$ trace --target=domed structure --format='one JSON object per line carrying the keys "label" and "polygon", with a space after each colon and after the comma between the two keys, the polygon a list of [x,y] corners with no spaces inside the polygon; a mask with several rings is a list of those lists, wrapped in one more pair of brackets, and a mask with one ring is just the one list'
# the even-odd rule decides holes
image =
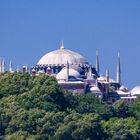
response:
{"label": "domed structure", "polygon": [[[85,79],[87,78],[87,74],[89,67],[89,65],[85,58],[81,55],[80,54],[70,50],[64,48],[63,40],[60,49],[56,50],[55,50],[44,55],[32,69],[36,70],[35,71],[34,73],[38,73],[38,71],[42,71],[43,70],[47,75],[49,72],[49,76],[51,73],[51,75],[56,76],[63,68],[67,66],[67,62],[69,66],[69,68],[76,70],[79,74],[80,72],[81,77]],[[92,73],[96,75],[97,75],[96,69],[93,66],[92,71]],[[48,73],[48,69],[49,67],[49,71]]]}
{"label": "domed structure", "polygon": [[84,70],[80,67],[76,65],[70,65],[69,68],[73,69],[79,72],[81,74],[79,75],[84,75],[85,74]]}
{"label": "domed structure", "polygon": [[[69,90],[70,91],[75,95],[75,93],[79,93],[77,94],[91,92],[95,94],[98,97],[105,98],[103,99],[108,100],[108,98],[113,98],[115,101],[117,96],[111,95],[109,93],[109,97],[107,95],[111,90],[111,93],[115,92],[116,93],[115,90],[122,91],[127,90],[122,87],[120,88],[121,84],[121,79],[120,62],[120,58],[118,58],[117,75],[117,79],[116,81],[112,79],[109,77],[109,73],[107,70],[106,75],[107,76],[100,76],[99,59],[98,53],[96,53],[96,63],[95,65],[89,64],[86,60],[82,55],[78,53],[65,48],[63,42],[63,40],[60,49],[56,50],[53,51],[46,54],[40,59],[36,65],[31,68],[32,76],[36,76],[37,75],[42,74],[50,76],[54,76],[57,80],[58,84],[65,89]],[[118,99],[118,94],[117,97]]]}
{"label": "domed structure", "polygon": [[119,90],[124,92],[128,92],[128,91],[127,87],[121,86],[119,89]]}
{"label": "domed structure", "polygon": [[[67,70],[68,69],[64,68],[56,75],[56,79],[59,80],[66,80],[68,75],[67,74]],[[77,71],[71,68],[69,68],[68,72],[69,70],[69,78],[72,78],[73,80],[77,80],[75,79],[80,78],[80,73]]]}
{"label": "domed structure", "polygon": [[102,93],[100,89],[96,86],[94,86],[90,88],[90,91],[95,94],[96,97],[101,98],[102,98]]}
{"label": "domed structure", "polygon": [[96,86],[94,86],[90,88],[90,91],[96,93],[101,93],[100,89]]}
{"label": "domed structure", "polygon": [[[98,79],[99,82],[106,82],[106,77],[102,76],[101,75]],[[116,81],[110,78],[109,77],[109,82],[112,83],[116,83]]]}
{"label": "domed structure", "polygon": [[64,48],[64,45],[62,41],[62,44],[60,48],[60,49],[50,52],[46,54],[41,58],[37,64],[38,65],[50,65],[54,66],[52,65],[59,66],[66,65],[67,62],[69,62],[69,65],[75,65],[88,64],[84,57],[78,53],[72,51]]}
{"label": "domed structure", "polygon": [[134,97],[134,95],[140,95],[140,86],[138,86],[134,87],[131,91],[131,93]]}

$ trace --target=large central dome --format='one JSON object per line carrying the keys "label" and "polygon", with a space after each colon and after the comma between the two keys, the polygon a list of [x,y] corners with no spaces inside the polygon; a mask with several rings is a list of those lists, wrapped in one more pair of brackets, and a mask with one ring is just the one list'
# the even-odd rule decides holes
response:
{"label": "large central dome", "polygon": [[77,53],[70,50],[64,48],[64,45],[62,40],[62,44],[60,48],[60,49],[50,52],[45,55],[41,58],[37,64],[38,65],[66,65],[67,63],[67,62],[71,65],[87,64],[87,63],[84,57],[81,55]]}

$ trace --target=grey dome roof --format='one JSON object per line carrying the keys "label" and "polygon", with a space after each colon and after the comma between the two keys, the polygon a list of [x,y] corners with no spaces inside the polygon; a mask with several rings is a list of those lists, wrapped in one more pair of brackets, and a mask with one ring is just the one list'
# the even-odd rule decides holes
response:
{"label": "grey dome roof", "polygon": [[[77,71],[82,75],[84,75],[84,73],[85,73],[83,69],[77,65],[70,65],[69,68],[71,68]],[[65,66],[65,68],[66,68],[66,67]]]}
{"label": "grey dome roof", "polygon": [[66,65],[67,63],[68,61],[70,65],[76,65],[83,64],[87,64],[87,62],[83,56],[78,53],[75,52],[64,48],[64,46],[62,43],[62,47],[61,45],[60,49],[50,52],[46,54],[41,58],[37,64],[38,65]]}
{"label": "grey dome roof", "polygon": [[138,86],[134,87],[131,91],[131,94],[134,95],[140,95],[140,86]]}
{"label": "grey dome roof", "polygon": [[[64,68],[56,75],[56,79],[59,80],[66,80],[67,76],[67,70],[68,69]],[[80,78],[80,73],[77,71],[71,68],[69,70],[69,76],[75,77],[76,78]]]}

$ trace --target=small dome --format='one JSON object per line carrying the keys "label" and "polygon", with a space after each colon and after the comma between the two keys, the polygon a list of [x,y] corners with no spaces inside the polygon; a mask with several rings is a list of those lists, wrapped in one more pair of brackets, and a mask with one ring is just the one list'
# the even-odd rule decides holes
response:
{"label": "small dome", "polygon": [[129,96],[132,94],[128,91],[116,90],[118,91],[116,91],[118,95],[123,96],[127,96],[125,95]]}
{"label": "small dome", "polygon": [[[67,69],[65,68],[63,69],[56,75],[56,79],[61,80],[66,80],[67,78]],[[80,73],[79,72],[75,70],[70,68],[69,71],[69,77],[74,77],[75,79],[80,78]]]}
{"label": "small dome", "polygon": [[36,71],[33,67],[32,72],[36,72]]}
{"label": "small dome", "polygon": [[38,74],[44,74],[46,73],[42,70],[41,70],[36,73]]}
{"label": "small dome", "polygon": [[50,66],[49,68],[48,66],[47,70],[51,70]]}
{"label": "small dome", "polygon": [[106,78],[101,76],[98,78],[97,77],[98,81],[106,81]]}
{"label": "small dome", "polygon": [[140,95],[140,86],[138,86],[134,87],[131,91],[131,94],[134,95]]}
{"label": "small dome", "polygon": [[83,64],[87,64],[87,62],[83,56],[78,53],[75,52],[64,48],[63,42],[60,48],[60,49],[50,52],[46,54],[41,58],[37,64],[38,65],[66,65],[67,63],[68,61],[70,65],[76,65]]}
{"label": "small dome", "polygon": [[118,89],[125,92],[129,91],[128,90],[127,87],[122,86]]}
{"label": "small dome", "polygon": [[94,92],[99,93],[101,92],[99,88],[96,86],[93,87],[92,88],[91,86],[90,91]]}
{"label": "small dome", "polygon": [[[106,77],[102,76],[101,75],[98,79],[99,82],[106,82]],[[116,81],[110,78],[109,77],[109,82],[112,83],[116,83]]]}

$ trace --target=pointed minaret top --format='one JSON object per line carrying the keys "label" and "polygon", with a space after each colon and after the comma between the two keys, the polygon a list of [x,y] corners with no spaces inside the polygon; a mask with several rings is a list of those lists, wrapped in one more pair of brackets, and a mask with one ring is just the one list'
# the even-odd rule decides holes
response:
{"label": "pointed minaret top", "polygon": [[109,70],[107,68],[106,73],[106,82],[109,82]]}
{"label": "pointed minaret top", "polygon": [[10,59],[9,67],[9,71],[12,72],[12,61]]}
{"label": "pointed minaret top", "polygon": [[5,72],[5,59],[3,57],[2,64],[2,72]]}
{"label": "pointed minaret top", "polygon": [[64,41],[62,39],[61,44],[60,50],[61,49],[65,49],[64,45]]}
{"label": "pointed minaret top", "polygon": [[99,75],[100,70],[99,69],[99,57],[98,50],[96,50],[96,70]]}
{"label": "pointed minaret top", "polygon": [[92,68],[91,64],[90,66],[87,74],[87,79],[93,79]]}
{"label": "pointed minaret top", "polygon": [[109,71],[110,70],[106,69],[106,76],[109,76]]}
{"label": "pointed minaret top", "polygon": [[121,83],[121,70],[120,57],[120,53],[118,51],[118,58],[117,67],[116,80],[120,85]]}

